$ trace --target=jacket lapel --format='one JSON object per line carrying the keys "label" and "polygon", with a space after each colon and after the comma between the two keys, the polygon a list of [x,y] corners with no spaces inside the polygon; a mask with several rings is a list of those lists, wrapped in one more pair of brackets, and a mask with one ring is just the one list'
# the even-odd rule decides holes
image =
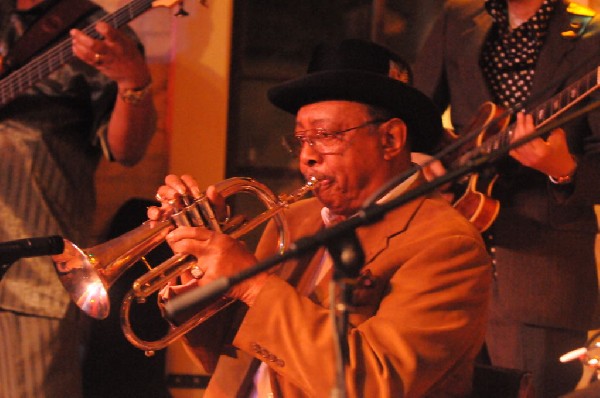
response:
{"label": "jacket lapel", "polygon": [[[365,263],[361,271],[364,272],[379,254],[388,248],[389,238],[401,233],[405,230],[418,209],[426,198],[420,197],[389,212],[384,216],[384,222],[381,222],[361,227],[356,230],[356,234],[361,244],[365,257]],[[324,306],[328,306],[330,302],[329,297],[329,284],[332,274],[332,268],[314,289],[312,299]],[[408,188],[409,190],[424,183],[424,177],[421,174]],[[385,219],[393,219],[393,222],[385,222]]]}
{"label": "jacket lapel", "polygon": [[457,61],[462,63],[462,67],[457,70],[462,74],[461,81],[472,82],[473,86],[471,92],[478,96],[477,103],[482,103],[491,99],[487,85],[484,76],[480,67],[480,56],[482,47],[488,32],[492,25],[492,20],[483,7],[480,12],[473,17],[471,25],[466,27],[462,33],[460,38],[456,39],[455,45],[463,50],[463,56]]}
{"label": "jacket lapel", "polygon": [[[569,63],[567,55],[575,46],[575,39],[561,39],[557,40],[547,40],[539,56],[536,66],[532,90],[530,98],[532,102],[528,108],[532,105],[536,106],[550,99],[564,82],[565,78],[569,76],[569,71],[576,69]],[[561,2],[557,3],[556,16],[551,21],[548,32],[548,37],[561,37],[561,32],[568,30],[570,21],[569,16],[566,10],[566,4]],[[556,80],[555,76],[563,76],[562,80]]]}

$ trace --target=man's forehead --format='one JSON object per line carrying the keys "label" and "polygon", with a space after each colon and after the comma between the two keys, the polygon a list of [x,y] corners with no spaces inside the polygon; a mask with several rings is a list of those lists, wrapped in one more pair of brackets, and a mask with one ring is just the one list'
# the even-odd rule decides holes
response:
{"label": "man's forehead", "polygon": [[355,114],[360,115],[367,113],[368,107],[366,104],[352,101],[340,100],[329,100],[325,101],[322,101],[306,105],[300,108],[297,114],[297,120],[305,119],[342,118],[348,118]]}

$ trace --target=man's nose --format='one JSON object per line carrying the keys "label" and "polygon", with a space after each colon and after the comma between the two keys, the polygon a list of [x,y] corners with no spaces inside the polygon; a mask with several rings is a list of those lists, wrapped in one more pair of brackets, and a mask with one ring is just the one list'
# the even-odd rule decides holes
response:
{"label": "man's nose", "polygon": [[317,152],[312,145],[308,144],[310,143],[306,141],[302,143],[300,150],[299,159],[302,164],[308,166],[312,166],[318,163],[322,160],[322,155]]}

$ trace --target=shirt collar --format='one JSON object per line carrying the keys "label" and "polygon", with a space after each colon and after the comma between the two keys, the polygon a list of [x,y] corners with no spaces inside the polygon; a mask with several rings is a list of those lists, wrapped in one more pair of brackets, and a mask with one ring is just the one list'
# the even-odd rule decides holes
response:
{"label": "shirt collar", "polygon": [[[548,22],[559,0],[545,0],[533,16],[520,27],[538,32],[545,32],[547,29]],[[506,0],[485,0],[485,8],[496,24],[502,29],[508,29],[509,22],[508,17],[507,3]]]}

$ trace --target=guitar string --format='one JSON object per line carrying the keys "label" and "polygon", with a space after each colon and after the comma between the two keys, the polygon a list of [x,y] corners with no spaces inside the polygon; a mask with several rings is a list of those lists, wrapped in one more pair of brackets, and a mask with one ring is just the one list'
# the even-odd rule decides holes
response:
{"label": "guitar string", "polygon": [[[46,53],[35,58],[24,67],[10,74],[0,82],[0,104],[4,105],[15,97],[20,93],[30,87],[67,62],[73,57],[72,48],[72,40],[68,38],[53,47]],[[104,21],[117,28],[140,15],[151,7],[152,0],[133,0],[132,2],[122,7],[113,13],[104,16],[98,21]],[[83,29],[83,32],[95,38],[100,38],[100,35],[94,30],[95,23]]]}

